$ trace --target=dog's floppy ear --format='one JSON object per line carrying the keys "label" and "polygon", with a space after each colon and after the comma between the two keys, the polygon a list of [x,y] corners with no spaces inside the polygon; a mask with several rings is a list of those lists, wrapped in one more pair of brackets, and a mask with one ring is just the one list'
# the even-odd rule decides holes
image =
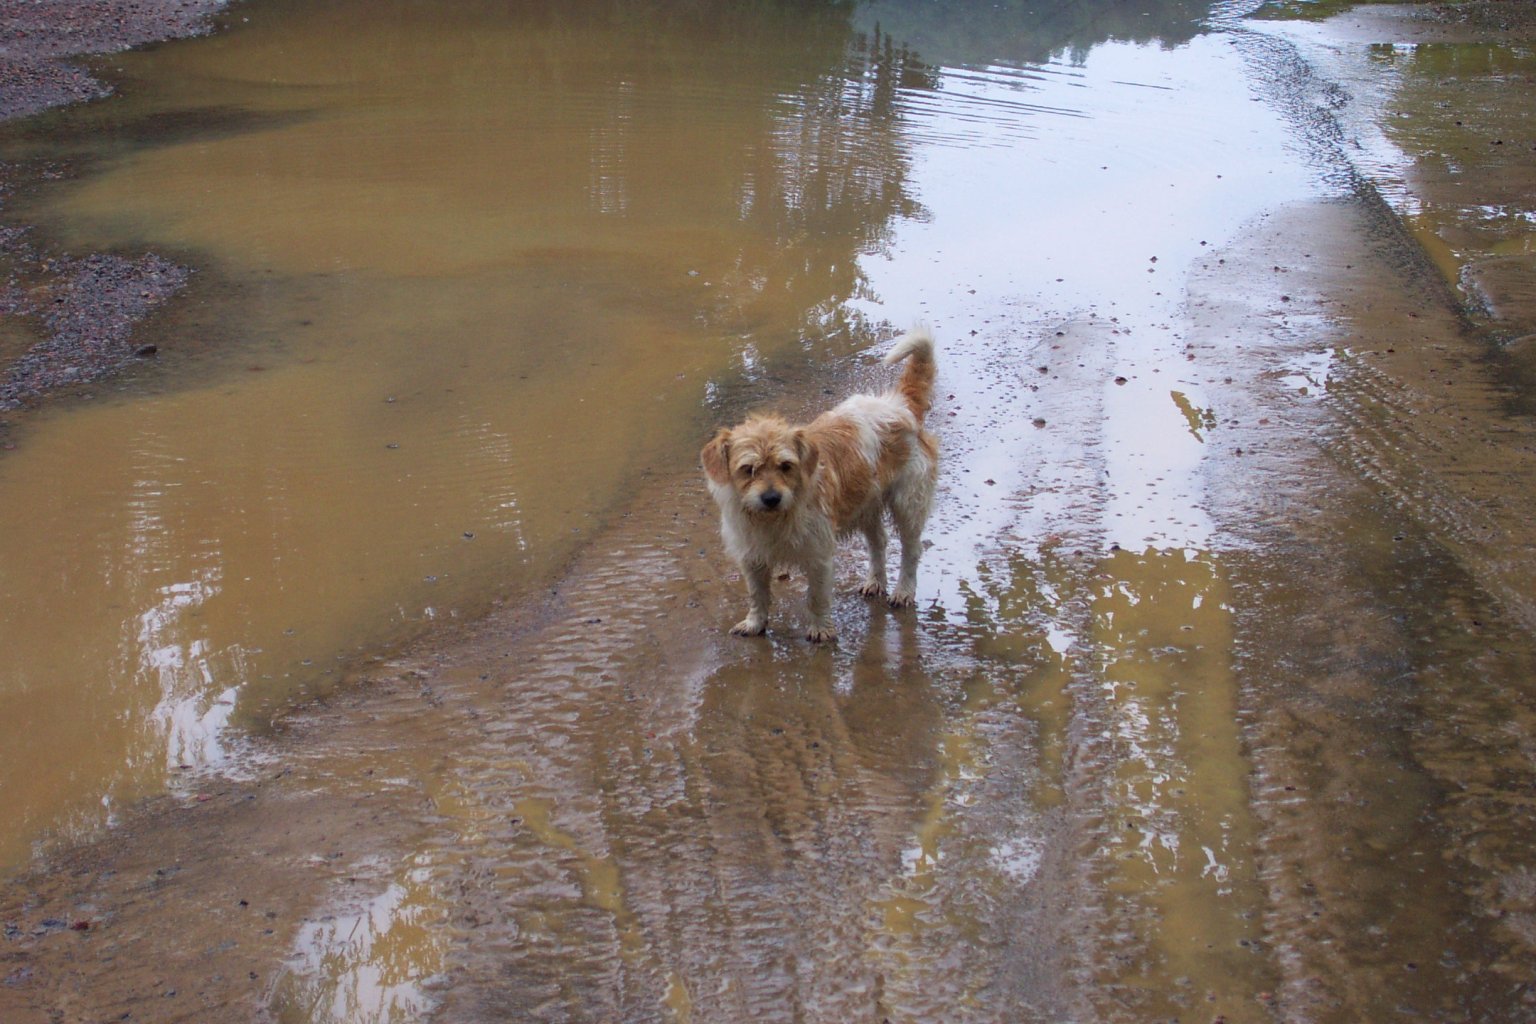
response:
{"label": "dog's floppy ear", "polygon": [[729,429],[721,428],[710,442],[705,445],[701,453],[701,462],[708,477],[717,484],[726,484],[730,482],[730,473],[728,464],[730,433]]}
{"label": "dog's floppy ear", "polygon": [[819,457],[819,453],[815,444],[808,438],[804,429],[797,429],[794,433],[793,438],[797,454],[799,458],[802,478],[809,479],[814,475]]}

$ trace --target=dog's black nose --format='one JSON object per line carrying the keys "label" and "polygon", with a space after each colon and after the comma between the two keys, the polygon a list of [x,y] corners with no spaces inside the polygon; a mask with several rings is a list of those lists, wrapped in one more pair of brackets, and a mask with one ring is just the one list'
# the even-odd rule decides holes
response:
{"label": "dog's black nose", "polygon": [[781,494],[777,491],[772,489],[763,491],[760,496],[760,500],[763,506],[770,509],[775,508],[781,503]]}

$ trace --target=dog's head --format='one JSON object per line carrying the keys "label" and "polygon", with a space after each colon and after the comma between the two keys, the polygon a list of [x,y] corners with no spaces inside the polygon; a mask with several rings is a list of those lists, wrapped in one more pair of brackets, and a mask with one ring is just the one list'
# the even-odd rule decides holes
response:
{"label": "dog's head", "polygon": [[701,462],[716,492],[734,493],[745,513],[764,516],[787,514],[805,499],[816,467],[816,451],[803,430],[792,427],[775,417],[753,417],[737,427],[720,430],[701,452]]}

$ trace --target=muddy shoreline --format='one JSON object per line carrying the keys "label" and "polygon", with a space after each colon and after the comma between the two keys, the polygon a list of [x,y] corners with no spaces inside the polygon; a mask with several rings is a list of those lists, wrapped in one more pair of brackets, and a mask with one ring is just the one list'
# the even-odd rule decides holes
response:
{"label": "muddy shoreline", "polygon": [[[1011,685],[1048,668],[1041,637],[993,637],[994,661],[922,645],[944,629],[839,598],[841,613],[858,624],[841,649],[807,651],[788,630],[750,649],[720,633],[739,597],[688,451],[656,470],[646,504],[587,543],[553,588],[369,664],[328,700],[292,710],[235,773],[195,777],[133,809],[98,839],[56,851],[0,888],[0,1012],[5,1021],[297,1019],[350,993],[306,989],[291,966],[395,890],[407,961],[430,966],[404,986],[441,1020],[689,1019],[694,999],[741,1020],[775,1006],[727,988],[689,993],[636,937],[692,936],[696,972],[780,977],[787,967],[749,959],[756,927],[798,939],[806,1017],[849,1020],[885,999],[942,1014],[979,997],[902,970],[926,940],[922,915],[873,884],[909,853],[901,808],[942,796],[1013,801],[1050,743],[1111,743],[1116,711],[1086,668],[1061,684],[1084,711],[1067,738],[1031,735],[1000,743],[980,780],[938,757],[906,765],[892,753],[910,746],[963,747],[1015,728],[1005,701],[977,682],[977,663]],[[962,891],[945,894],[948,909],[972,899],[989,974],[981,995],[1040,1020],[1369,1020],[1400,1006],[1450,1019],[1516,1020],[1536,999],[1527,961],[1536,913],[1517,806],[1527,704],[1513,687],[1486,709],[1451,706],[1454,680],[1493,669],[1519,679],[1532,622],[1530,560],[1505,557],[1526,506],[1498,488],[1512,440],[1497,419],[1505,395],[1482,375],[1489,346],[1443,289],[1382,286],[1402,237],[1345,205],[1282,211],[1243,242],[1204,259],[1192,283],[1191,363],[1213,379],[1229,424],[1210,438],[1224,525],[1249,548],[1230,558],[1242,674],[1229,741],[1251,759],[1257,879],[1270,899],[1221,952],[1224,974],[1209,991],[1145,992],[1135,972],[1158,925],[1146,904],[1114,903],[1123,837],[1141,826],[1105,813],[1115,780],[1070,757],[1040,825],[1038,883],[1006,907]],[[6,372],[0,412],[154,354],[142,324],[184,285],[188,271],[152,254],[44,255],[18,227],[0,239],[11,280],[0,307],[44,338]],[[1288,323],[1329,313],[1359,325],[1331,382],[1345,421],[1338,429],[1314,394],[1280,382],[1297,355]],[[106,48],[203,29],[216,7],[159,3],[148,25],[107,37]],[[1416,912],[1415,894],[1373,892],[1360,875],[1415,858],[1438,903]],[[1104,342],[1107,324],[1055,324],[1031,342],[1040,352]],[[861,371],[844,365],[835,379],[787,379],[786,400],[808,403],[849,387]],[[1500,760],[1485,771],[1455,737],[1425,730],[1416,712],[1445,718]],[[1373,833],[1359,823],[1373,799],[1391,786],[1406,794],[1390,827]],[[589,952],[575,978],[553,947],[517,932],[537,925]],[[800,879],[807,905],[784,907],[761,883],[765,877]],[[38,65],[39,96],[68,96],[74,72]],[[417,901],[413,873],[438,870],[452,901]],[[1093,577],[1099,568],[1066,538],[1060,544],[1067,578]],[[1364,527],[1318,495],[1331,489],[1372,512]],[[1438,662],[1423,637],[1438,630],[1466,635]],[[1394,584],[1376,604],[1356,578],[1369,567]],[[937,679],[943,699],[871,681],[927,679]],[[1463,411],[1496,425],[1467,447]],[[497,882],[510,863],[537,883],[515,891]],[[1089,918],[1108,907],[1116,921],[1103,945]],[[1056,430],[1072,406],[1061,398],[1041,419]],[[563,658],[582,668],[573,692],[556,665]],[[733,900],[745,923],[710,916]],[[1494,20],[1515,8],[1497,2],[1476,8]],[[1259,591],[1290,614],[1264,617]],[[608,708],[596,722],[579,719],[580,705]],[[148,4],[99,8],[104,20]],[[0,17],[35,6],[0,0]],[[963,708],[954,727],[933,710]],[[1164,967],[1190,954],[1158,949]],[[1416,426],[1398,433],[1382,409]]]}
{"label": "muddy shoreline", "polygon": [[[63,387],[93,383],[157,353],[157,343],[142,336],[142,324],[186,285],[192,270],[154,253],[58,253],[37,242],[31,225],[0,223],[0,315],[12,340],[0,347],[0,414],[30,404]],[[113,0],[28,2],[0,1],[0,122],[20,120],[61,106],[104,99],[112,94],[112,88],[83,66],[81,60],[154,43],[208,33],[227,0]],[[0,218],[8,195],[32,181],[68,173],[62,168],[0,162]]]}

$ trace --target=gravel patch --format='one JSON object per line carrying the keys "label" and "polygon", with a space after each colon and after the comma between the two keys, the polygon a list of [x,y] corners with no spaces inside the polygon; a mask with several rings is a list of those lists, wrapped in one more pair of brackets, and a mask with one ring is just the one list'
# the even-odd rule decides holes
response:
{"label": "gravel patch", "polygon": [[[185,286],[192,271],[156,254],[47,254],[27,224],[0,223],[0,265],[7,277],[0,281],[0,316],[33,320],[41,340],[0,371],[0,411],[33,404],[55,388],[98,380],[158,350],[153,342],[135,335],[135,327]],[[154,42],[212,31],[212,16],[225,7],[225,0],[0,0],[0,121],[25,117],[66,104],[104,98],[112,89],[69,58],[117,52]],[[17,183],[38,177],[37,168],[0,163],[0,217],[6,197]]]}

